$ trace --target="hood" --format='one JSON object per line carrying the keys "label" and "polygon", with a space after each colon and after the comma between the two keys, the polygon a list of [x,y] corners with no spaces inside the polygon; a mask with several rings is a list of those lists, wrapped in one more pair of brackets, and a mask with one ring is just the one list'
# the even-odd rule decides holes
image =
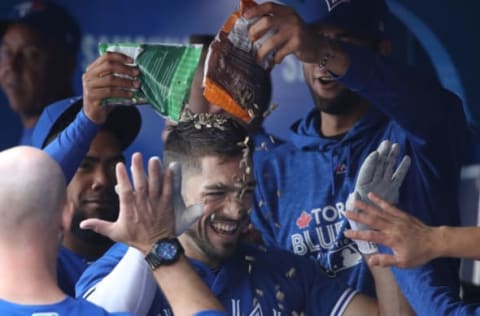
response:
{"label": "hood", "polygon": [[322,137],[318,131],[321,125],[319,110],[315,108],[311,110],[301,119],[293,124],[291,128],[290,135],[291,142],[299,149],[309,149],[318,148],[322,151],[326,147],[335,144],[342,144],[354,141],[356,139],[365,137],[365,133],[374,132],[375,128],[374,127],[385,123],[388,119],[385,115],[375,108],[371,107],[360,120],[355,123],[354,125],[340,141],[333,139]]}

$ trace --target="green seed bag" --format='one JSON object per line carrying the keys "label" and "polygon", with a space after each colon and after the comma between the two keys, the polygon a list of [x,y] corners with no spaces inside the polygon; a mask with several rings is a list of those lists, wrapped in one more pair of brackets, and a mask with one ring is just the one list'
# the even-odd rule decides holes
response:
{"label": "green seed bag", "polygon": [[140,73],[141,88],[130,99],[120,98],[109,98],[104,100],[104,104],[113,105],[118,105],[151,104],[157,113],[173,121],[178,121],[189,96],[192,81],[201,56],[202,46],[193,44],[185,45],[159,44],[114,43],[112,44],[103,43],[99,43],[99,50],[100,54],[107,52],[118,52],[126,55],[134,59],[134,65],[138,66]]}

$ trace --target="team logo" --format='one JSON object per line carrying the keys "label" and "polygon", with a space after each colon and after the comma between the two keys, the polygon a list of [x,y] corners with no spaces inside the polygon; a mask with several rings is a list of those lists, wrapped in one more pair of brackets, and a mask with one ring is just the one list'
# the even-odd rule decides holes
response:
{"label": "team logo", "polygon": [[308,213],[305,211],[303,211],[296,221],[296,224],[299,229],[303,229],[309,226],[310,223],[312,219],[312,216]]}
{"label": "team logo", "polygon": [[337,165],[335,169],[335,173],[336,175],[345,174],[347,171],[347,167],[345,163],[341,163]]}
{"label": "team logo", "polygon": [[350,3],[350,0],[325,0],[327,7],[329,12],[331,12],[334,8],[343,3]]}

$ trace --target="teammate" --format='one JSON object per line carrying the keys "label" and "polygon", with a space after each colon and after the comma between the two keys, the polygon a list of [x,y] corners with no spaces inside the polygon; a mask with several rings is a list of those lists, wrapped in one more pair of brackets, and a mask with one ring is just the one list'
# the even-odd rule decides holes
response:
{"label": "teammate", "polygon": [[[287,249],[299,255],[310,257],[318,261],[332,277],[345,282],[359,291],[373,295],[372,281],[360,253],[352,240],[345,238],[343,233],[349,226],[343,214],[348,194],[352,191],[360,164],[371,151],[385,138],[400,144],[402,154],[412,157],[412,164],[401,191],[398,203],[401,208],[415,212],[415,216],[432,225],[458,225],[457,189],[459,182],[459,172],[464,153],[467,130],[461,104],[456,96],[441,87],[434,77],[407,66],[395,64],[384,57],[390,48],[384,32],[387,8],[383,0],[353,0],[349,1],[319,1],[311,4],[316,6],[316,19],[308,25],[292,8],[270,2],[261,4],[244,13],[244,17],[259,20],[249,28],[250,37],[255,41],[268,31],[275,30],[276,34],[262,44],[258,54],[260,59],[273,51],[277,63],[287,55],[293,54],[303,63],[305,78],[316,106],[292,127],[291,141],[271,152],[263,165],[256,169],[257,188],[252,221],[268,245]],[[418,300],[408,281],[415,279],[422,280],[430,293],[443,292],[455,297],[458,293],[458,261],[442,260],[429,266],[425,275],[420,276],[409,270],[393,270],[400,287],[417,311],[422,308],[423,301]],[[296,7],[308,5],[295,2]]]}
{"label": "teammate", "polygon": [[79,27],[73,17],[60,6],[49,1],[36,0],[18,3],[13,7],[7,21],[0,21],[0,32],[2,40],[0,48],[0,86],[7,98],[11,108],[20,118],[23,128],[23,132],[20,144],[30,145],[33,129],[44,107],[54,102],[74,95],[72,79],[76,63],[76,56],[80,45],[81,35]]}
{"label": "teammate", "polygon": [[[123,152],[133,141],[138,133],[141,123],[140,115],[136,107],[119,107],[108,109],[101,106],[101,100],[108,95],[125,95],[121,92],[104,94],[98,92],[105,88],[104,82],[108,81],[108,77],[99,77],[98,73],[102,72],[111,59],[120,58],[121,61],[128,60],[124,55],[111,55],[100,58],[88,68],[84,76],[84,96],[60,101],[47,107],[42,113],[33,134],[33,142],[36,147],[44,148],[61,166],[68,184],[68,200],[74,204],[75,210],[71,230],[66,232],[63,245],[60,251],[58,270],[59,282],[63,290],[70,295],[74,295],[74,286],[80,275],[89,263],[97,259],[112,245],[112,241],[100,235],[79,229],[79,224],[83,219],[94,217],[113,220],[118,216],[118,198],[113,189],[116,183],[113,171],[116,163],[124,160]],[[120,64],[115,65],[134,75],[136,70]],[[127,84],[133,85],[130,80]]]}
{"label": "teammate", "polygon": [[68,297],[57,285],[55,273],[57,252],[61,242],[61,237],[68,229],[72,215],[72,206],[66,202],[66,189],[63,174],[58,165],[45,153],[31,147],[22,146],[13,148],[0,153],[0,202],[0,212],[2,217],[0,233],[0,251],[2,258],[0,265],[1,284],[0,289],[0,315],[109,315],[106,311],[88,302]]}
{"label": "teammate", "polygon": [[[388,270],[376,270],[374,276],[378,277],[380,305],[368,298],[331,279],[312,261],[283,251],[271,250],[243,243],[238,240],[248,224],[248,211],[251,207],[254,182],[252,178],[249,143],[244,141],[248,134],[241,126],[230,118],[211,114],[207,116],[208,120],[201,122],[193,120],[181,122],[170,131],[165,147],[165,163],[178,160],[182,166],[183,179],[181,190],[185,205],[203,204],[204,209],[202,217],[178,237],[181,245],[171,246],[175,249],[183,248],[191,263],[225,308],[233,315],[244,314],[264,314],[358,315],[374,315],[378,312],[403,315],[408,312],[408,304],[396,300],[396,287],[391,288],[393,277]],[[77,294],[89,299],[99,291],[105,291],[104,283],[110,283],[109,293],[115,297],[127,287],[124,278],[111,277],[122,263],[127,247],[118,243],[105,255],[87,269],[76,286]],[[144,307],[136,306],[137,310],[148,311],[148,315],[169,315],[171,311],[162,293],[154,288],[149,290],[144,287],[147,281],[136,278],[128,282],[137,282],[136,290],[116,301],[121,305],[126,298]],[[110,224],[100,221],[89,220],[81,225],[110,236],[109,229],[117,223]],[[130,270],[123,270],[123,275],[128,276],[145,266],[144,261],[142,265],[129,265]],[[144,186],[143,191],[151,187]]]}

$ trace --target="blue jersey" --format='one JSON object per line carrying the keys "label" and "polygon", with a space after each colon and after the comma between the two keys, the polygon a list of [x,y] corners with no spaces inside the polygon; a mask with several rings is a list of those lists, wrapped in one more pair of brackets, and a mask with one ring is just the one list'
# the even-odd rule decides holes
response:
{"label": "blue jersey", "polygon": [[88,261],[84,258],[74,253],[68,249],[61,245],[58,255],[57,260],[57,282],[62,291],[70,296],[75,297],[75,285],[81,275],[88,266]]}
{"label": "blue jersey", "polygon": [[[347,220],[342,214],[348,194],[353,191],[359,167],[369,153],[376,150],[381,141],[386,139],[400,144],[402,153],[410,155],[412,162],[409,172],[401,189],[399,207],[412,213],[423,221],[433,225],[459,225],[458,196],[459,172],[464,152],[467,129],[461,104],[456,96],[439,86],[435,79],[427,75],[420,74],[412,69],[391,64],[372,53],[360,49],[346,48],[351,58],[350,69],[339,81],[368,100],[372,106],[340,140],[322,137],[318,131],[321,125],[320,114],[316,109],[311,110],[303,119],[293,125],[291,141],[273,150],[260,166],[254,167],[257,184],[254,209],[251,219],[255,227],[260,230],[267,245],[286,249],[296,254],[313,258],[319,262],[330,275],[365,293],[374,294],[374,283],[369,271],[353,241],[345,238],[343,232],[349,225]],[[442,270],[440,278],[445,285],[444,289],[457,292],[458,284],[457,261],[445,261],[437,267]],[[408,270],[393,270],[399,285],[415,275]],[[426,279],[426,288],[432,289]]]}
{"label": "blue jersey", "polygon": [[128,313],[110,313],[95,305],[82,299],[75,299],[68,297],[58,303],[45,305],[22,305],[13,303],[0,299],[0,315],[17,316],[95,316],[105,316],[109,315],[126,316],[131,315]]}
{"label": "blue jersey", "polygon": [[[331,279],[320,270],[315,262],[280,250],[268,250],[241,243],[238,248],[236,254],[215,271],[195,260],[189,259],[194,268],[220,301],[228,313],[232,315],[299,315],[303,312],[307,315],[340,315],[356,292],[346,286]],[[90,266],[85,272],[77,284],[77,295],[88,297],[90,289],[110,272],[125,254],[127,247],[122,244],[116,244],[102,257]],[[172,315],[171,308],[158,288],[154,300],[148,315]]]}

